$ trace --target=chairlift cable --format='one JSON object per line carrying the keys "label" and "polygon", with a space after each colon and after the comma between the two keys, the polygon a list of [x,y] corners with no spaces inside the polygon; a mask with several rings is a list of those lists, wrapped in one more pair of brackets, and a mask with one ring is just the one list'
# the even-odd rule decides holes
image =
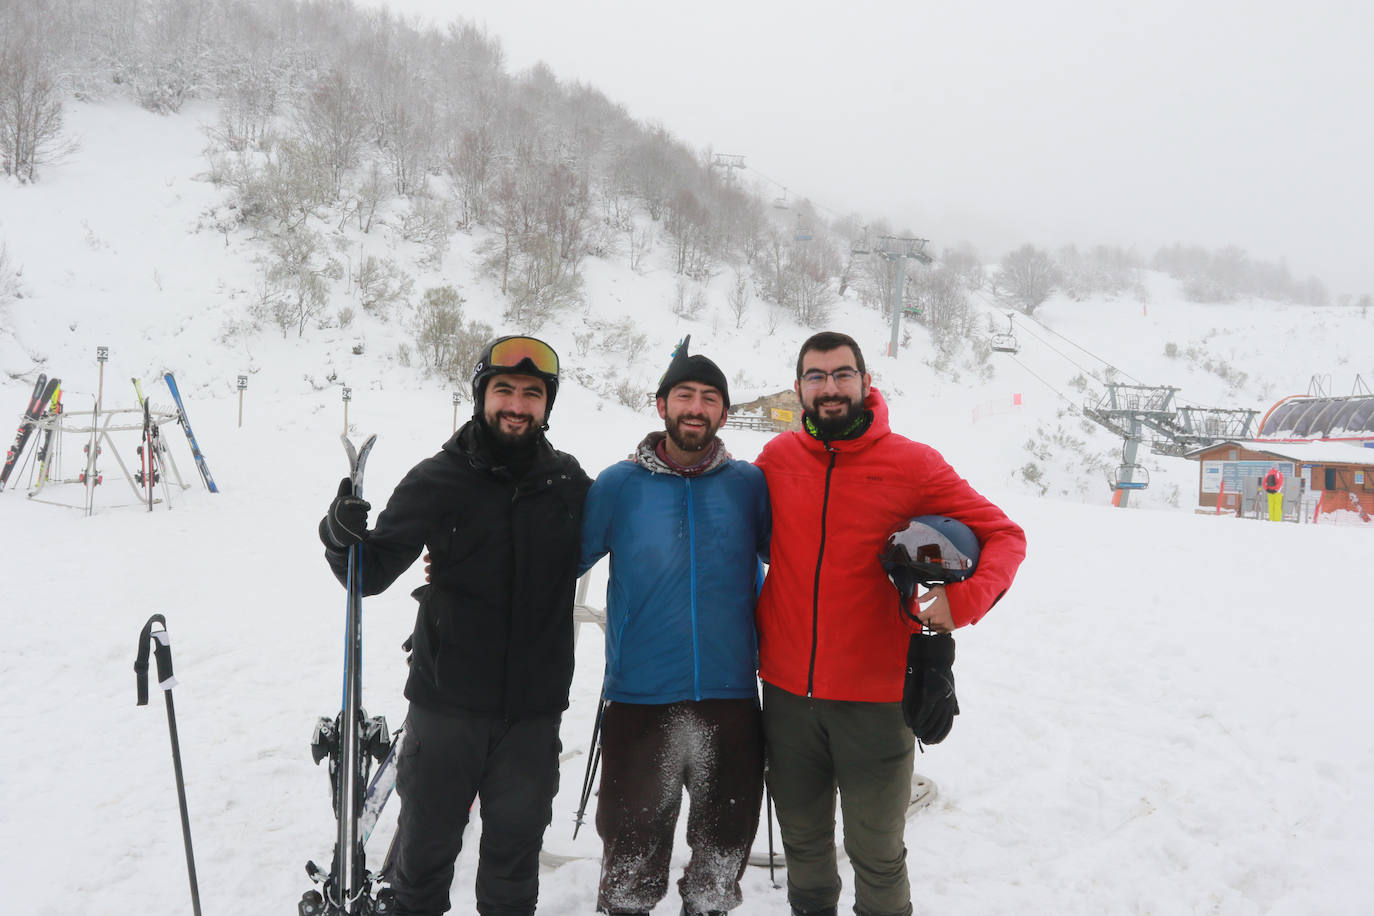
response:
{"label": "chairlift cable", "polygon": [[1077,414],[1079,409],[1076,401],[1066,396],[1053,385],[1028,367],[1013,355],[1008,354],[1008,357],[1011,361],[1016,363],[1030,375],[1038,380],[1068,404],[1071,412]]}
{"label": "chairlift cable", "polygon": [[1094,377],[1092,371],[1087,369],[1058,349],[1049,343],[1043,338],[1029,330],[1027,326],[1023,324],[1021,330],[1038,341],[1044,346],[1064,359],[1083,373],[1090,378]]}

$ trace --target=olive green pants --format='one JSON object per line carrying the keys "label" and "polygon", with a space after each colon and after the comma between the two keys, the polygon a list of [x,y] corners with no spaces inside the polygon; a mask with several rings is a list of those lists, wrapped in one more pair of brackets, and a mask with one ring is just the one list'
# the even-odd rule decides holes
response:
{"label": "olive green pants", "polygon": [[914,735],[904,723],[900,703],[873,703],[824,700],[795,695],[766,683],[763,688],[763,720],[768,762],[768,783],[780,827],[787,868],[789,904],[798,912],[807,913],[837,906],[841,887],[835,848],[835,816],[837,791],[843,818],[845,849],[854,870],[855,912],[861,916],[908,916],[913,913],[903,837],[914,763]]}

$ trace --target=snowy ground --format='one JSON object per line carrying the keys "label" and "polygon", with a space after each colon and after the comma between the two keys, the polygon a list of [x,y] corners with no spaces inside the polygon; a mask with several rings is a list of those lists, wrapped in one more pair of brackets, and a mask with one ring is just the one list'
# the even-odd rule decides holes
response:
{"label": "snowy ground", "polygon": [[[303,863],[328,857],[332,833],[326,774],[309,760],[313,720],[338,709],[344,594],[325,567],[314,529],[344,469],[342,403],[331,370],[354,388],[349,417],[354,434],[379,433],[366,489],[380,503],[410,465],[435,450],[452,428],[451,387],[386,360],[401,332],[376,325],[221,340],[221,330],[254,282],[249,239],[189,232],[216,190],[192,177],[204,168],[194,113],[167,120],[112,104],[74,110],[84,149],[36,187],[0,186],[0,236],[24,271],[25,298],[10,305],[0,337],[0,407],[16,415],[38,368],[67,379],[70,409],[85,409],[98,384],[94,346],[109,346],[104,403],[132,407],[129,376],[141,376],[156,406],[171,405],[157,372],[174,369],[221,494],[194,486],[151,513],[136,505],[108,457],[94,515],[25,500],[24,477],[0,496],[0,555],[5,575],[0,673],[7,701],[0,719],[14,746],[0,774],[0,857],[11,876],[4,912],[171,915],[189,907],[162,699],[136,708],[132,664],[142,623],[155,611],[167,615],[180,684],[175,693],[204,912],[291,912],[307,885]],[[1182,488],[1182,509],[1147,500],[1141,510],[1111,510],[1099,480],[1064,499],[1036,499],[1013,476],[1036,425],[1060,423],[1061,398],[1012,364],[988,380],[938,378],[920,363],[921,336],[899,362],[879,359],[886,331],[870,313],[848,313],[834,323],[859,335],[893,404],[894,427],[935,445],[1027,529],[1031,551],[1013,590],[982,624],[958,634],[961,716],[950,739],[917,760],[940,793],[906,831],[918,913],[1361,914],[1374,893],[1374,733],[1361,725],[1372,624],[1367,563],[1374,534],[1358,527],[1271,524],[1192,514],[1196,465],[1160,458],[1160,477]],[[1147,381],[1191,386],[1193,402],[1262,408],[1320,371],[1366,372],[1371,321],[1355,312],[1332,313],[1319,333],[1309,311],[1262,303],[1221,310],[1177,303],[1161,282],[1149,304],[1050,302],[1041,313],[1058,332]],[[785,387],[801,330],[785,324],[769,337],[758,314],[744,327],[678,322],[667,312],[672,276],[595,262],[588,266],[588,312],[546,329],[572,366],[603,373],[618,356],[573,357],[572,334],[587,320],[636,313],[655,345],[630,371],[651,386],[681,332],[721,363],[744,394]],[[594,472],[624,455],[656,421],[570,383],[559,397],[550,438]],[[397,725],[417,567],[365,607],[365,701]],[[569,839],[602,666],[596,632],[585,630],[563,740],[569,757],[548,845],[556,851],[596,853],[594,834]],[[585,860],[545,875],[540,913],[590,913],[598,867]],[[1165,343],[1208,345],[1251,375],[1242,390],[1162,356]],[[490,291],[471,277],[471,244],[457,241],[441,270],[499,325]],[[786,896],[751,868],[740,914],[783,916]],[[1027,340],[1021,361],[1066,394],[1075,373]],[[465,853],[454,885],[455,913],[471,912],[475,857]],[[753,458],[767,437],[731,429],[724,438],[737,457]],[[972,421],[972,409],[1021,391],[1024,407]],[[167,429],[183,478],[197,481],[184,440]],[[68,436],[59,475],[76,475],[83,443]],[[250,373],[241,429],[233,378]],[[79,504],[79,487],[66,484],[46,493]],[[1068,480],[1073,456],[1058,454],[1051,470]],[[678,911],[672,894],[656,912]]]}

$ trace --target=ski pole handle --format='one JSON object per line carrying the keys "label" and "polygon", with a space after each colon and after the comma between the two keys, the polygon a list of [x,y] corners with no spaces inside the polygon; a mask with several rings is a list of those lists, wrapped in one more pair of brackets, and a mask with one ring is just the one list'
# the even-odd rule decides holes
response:
{"label": "ski pole handle", "polygon": [[[176,682],[174,678],[169,636],[166,627],[165,617],[161,614],[153,614],[141,630],[137,656],[134,665],[137,684],[137,705],[142,706],[148,704],[148,680],[150,645],[155,639],[157,644],[155,651],[159,688],[170,691]],[[156,632],[152,628],[155,623],[161,626]]]}

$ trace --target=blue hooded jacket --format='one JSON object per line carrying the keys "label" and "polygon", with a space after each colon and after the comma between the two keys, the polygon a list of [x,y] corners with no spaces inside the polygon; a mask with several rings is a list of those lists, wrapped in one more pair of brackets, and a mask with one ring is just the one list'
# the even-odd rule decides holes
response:
{"label": "blue hooded jacket", "polygon": [[583,519],[580,571],[584,572],[609,552],[611,557],[607,601],[605,699],[625,703],[662,704],[687,700],[756,698],[757,645],[754,616],[761,557],[766,556],[771,517],[764,475],[751,463],[732,459],[720,444],[700,476],[681,476],[657,456],[656,447],[666,433],[650,433],[631,458],[606,468],[597,478],[587,496]]}

